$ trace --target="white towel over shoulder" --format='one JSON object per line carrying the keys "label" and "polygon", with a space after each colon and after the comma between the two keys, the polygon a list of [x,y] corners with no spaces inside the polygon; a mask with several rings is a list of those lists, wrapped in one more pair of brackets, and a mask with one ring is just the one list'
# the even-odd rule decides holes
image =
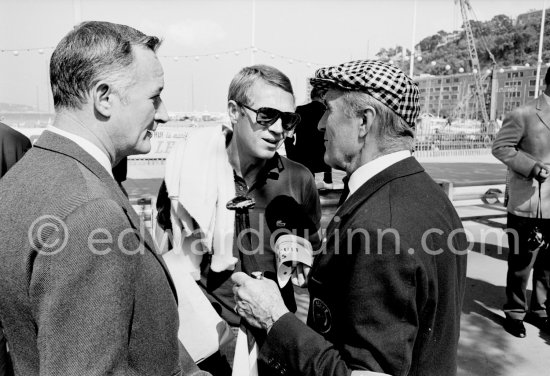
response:
{"label": "white towel over shoulder", "polygon": [[226,209],[226,203],[235,197],[235,188],[232,168],[229,162],[226,150],[226,129],[221,126],[195,128],[189,132],[188,136],[174,147],[167,157],[165,179],[168,195],[171,201],[171,220],[173,231],[173,250],[184,253],[188,270],[197,281],[200,277],[200,264],[204,253],[208,252],[212,254],[211,269],[216,272],[234,269],[237,260],[232,254],[234,231],[234,212]]}

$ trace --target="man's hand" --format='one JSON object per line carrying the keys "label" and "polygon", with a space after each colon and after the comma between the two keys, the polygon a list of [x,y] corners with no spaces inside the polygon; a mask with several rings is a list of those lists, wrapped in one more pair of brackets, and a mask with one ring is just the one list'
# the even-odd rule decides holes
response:
{"label": "man's hand", "polygon": [[274,281],[267,279],[255,279],[242,272],[237,272],[232,275],[232,280],[234,283],[233,290],[236,303],[235,311],[242,317],[246,319],[249,324],[257,328],[264,328],[268,333],[272,326],[280,317],[289,312],[285,305],[278,288]]}
{"label": "man's hand", "polygon": [[532,175],[535,179],[541,183],[543,183],[550,175],[550,166],[544,164],[544,163],[537,161],[535,165],[532,170]]}

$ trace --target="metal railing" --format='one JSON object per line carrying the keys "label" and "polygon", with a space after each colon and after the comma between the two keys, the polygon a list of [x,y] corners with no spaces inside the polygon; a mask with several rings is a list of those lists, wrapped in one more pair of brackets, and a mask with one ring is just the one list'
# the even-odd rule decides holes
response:
{"label": "metal railing", "polygon": [[430,134],[424,134],[416,138],[415,147],[415,156],[419,157],[442,156],[454,156],[481,155],[490,154],[492,144],[496,136],[496,132],[472,132],[466,133],[444,132],[436,131]]}
{"label": "metal railing", "polygon": [[[423,115],[419,119],[416,129],[415,152],[415,156],[420,157],[458,156],[479,155],[489,154],[498,129],[497,123],[492,123],[486,127],[482,126],[480,121],[469,119],[458,120],[451,124],[447,119]],[[155,140],[157,146],[151,154],[139,155],[129,157],[130,162],[135,165],[160,165],[164,164],[168,150],[158,146],[164,142],[161,138]],[[180,138],[192,128],[181,128],[180,131],[185,132],[177,136]],[[282,148],[279,152],[285,155],[285,151]],[[159,147],[164,152],[159,152]]]}
{"label": "metal railing", "polygon": [[416,127],[415,148],[416,157],[484,155],[490,153],[492,144],[498,131],[499,125],[495,122],[491,122],[486,125],[477,120],[469,119],[459,119],[451,122],[447,119],[432,116],[428,114],[422,114],[419,119]]}

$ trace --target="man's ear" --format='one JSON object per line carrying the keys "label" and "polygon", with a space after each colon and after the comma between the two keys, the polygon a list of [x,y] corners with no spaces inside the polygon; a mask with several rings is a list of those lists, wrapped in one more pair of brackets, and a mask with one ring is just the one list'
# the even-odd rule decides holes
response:
{"label": "man's ear", "polygon": [[112,86],[107,83],[103,82],[98,82],[94,87],[91,93],[95,111],[96,111],[104,117],[108,118],[112,115],[113,99],[114,94]]}
{"label": "man's ear", "polygon": [[234,126],[237,122],[239,118],[241,115],[241,109],[239,105],[233,100],[229,100],[228,103],[228,115],[232,125]]}
{"label": "man's ear", "polygon": [[361,113],[360,120],[361,122],[359,126],[359,135],[360,137],[364,137],[369,133],[371,132],[373,128],[376,115],[376,110],[372,107],[368,106],[370,107],[365,108]]}

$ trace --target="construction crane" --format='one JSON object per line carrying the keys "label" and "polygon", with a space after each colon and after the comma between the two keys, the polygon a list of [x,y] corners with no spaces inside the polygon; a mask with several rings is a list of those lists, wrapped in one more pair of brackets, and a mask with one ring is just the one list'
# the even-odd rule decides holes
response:
{"label": "construction crane", "polygon": [[[487,76],[482,77],[481,72],[478,55],[472,30],[469,19],[467,10],[472,10],[469,0],[455,0],[455,3],[459,1],[468,47],[468,49],[472,65],[472,72],[474,80],[474,95],[481,111],[483,123],[482,129],[486,131],[488,126],[490,123],[490,119],[487,111],[483,86],[483,82]],[[496,65],[494,57],[487,47],[485,47],[494,64],[493,67],[493,72]]]}
{"label": "construction crane", "polygon": [[[452,119],[459,118],[463,115],[464,110],[468,103],[475,94],[475,91],[470,91],[468,83],[468,86],[465,91],[465,92],[461,97],[458,103],[452,111],[451,116]],[[489,76],[491,76],[493,70],[487,70],[481,77],[481,86],[486,81]]]}

